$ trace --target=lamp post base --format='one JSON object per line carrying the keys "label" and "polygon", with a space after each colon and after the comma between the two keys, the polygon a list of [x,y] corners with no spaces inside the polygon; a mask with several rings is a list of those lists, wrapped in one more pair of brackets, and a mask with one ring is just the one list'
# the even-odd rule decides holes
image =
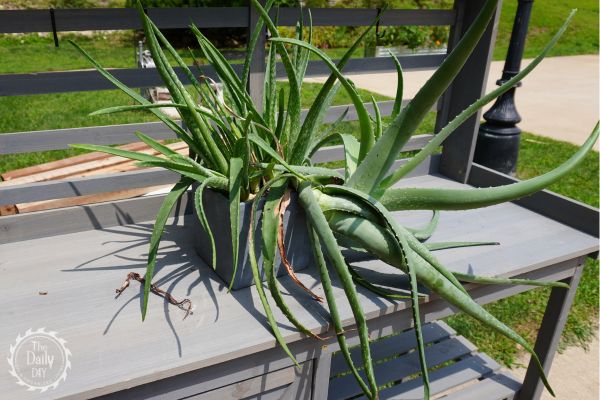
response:
{"label": "lamp post base", "polygon": [[515,126],[501,126],[485,123],[480,126],[474,158],[474,162],[506,174],[514,175],[516,170],[521,130]]}

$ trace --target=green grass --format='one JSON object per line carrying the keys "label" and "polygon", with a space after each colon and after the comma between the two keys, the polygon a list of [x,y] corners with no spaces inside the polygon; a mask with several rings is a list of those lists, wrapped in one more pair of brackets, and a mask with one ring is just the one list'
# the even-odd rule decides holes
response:
{"label": "green grass", "polygon": [[[561,340],[561,349],[573,345],[585,347],[593,336],[597,327],[599,295],[598,281],[599,273],[599,260],[588,259],[585,264],[583,276]],[[533,344],[549,297],[549,289],[537,289],[493,303],[486,307],[490,312],[522,335]],[[525,133],[522,137],[517,176],[523,179],[541,174],[557,166],[576,151],[577,146]],[[446,320],[460,334],[465,336],[484,352],[508,366],[514,365],[521,350],[515,343],[463,314],[459,314]],[[592,152],[575,171],[550,187],[553,191],[597,207],[599,198],[598,182],[599,172],[599,152]]]}
{"label": "green grass", "polygon": [[[597,54],[599,49],[599,25],[598,21],[599,5],[597,0],[566,0],[562,1],[548,0],[536,0],[533,5],[524,57],[530,58],[537,56],[562,24],[572,8],[577,8],[578,12],[566,32],[553,50],[551,55],[558,56],[585,54]],[[504,0],[503,3],[494,56],[496,60],[505,60],[518,0]]]}

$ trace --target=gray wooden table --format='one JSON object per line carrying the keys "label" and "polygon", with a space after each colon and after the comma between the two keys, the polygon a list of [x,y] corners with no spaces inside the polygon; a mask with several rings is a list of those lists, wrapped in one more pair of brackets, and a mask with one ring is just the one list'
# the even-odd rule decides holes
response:
{"label": "gray wooden table", "polygon": [[[141,322],[139,285],[135,283],[116,300],[115,293],[129,271],[144,272],[152,220],[136,220],[136,213],[126,201],[109,204],[72,209],[71,215],[62,210],[60,220],[53,220],[53,212],[37,214],[36,220],[22,223],[38,224],[41,234],[31,230],[30,237],[14,241],[5,235],[0,246],[2,305],[0,312],[0,356],[5,359],[16,337],[31,328],[45,327],[58,332],[72,353],[72,367],[66,380],[55,389],[40,395],[18,386],[5,369],[0,375],[0,389],[7,398],[87,398],[105,395],[121,398],[180,398],[205,393],[205,398],[241,398],[266,393],[274,399],[293,392],[295,398],[325,398],[329,376],[328,359],[337,346],[335,338],[320,341],[300,335],[276,312],[283,333],[302,367],[295,370],[268,330],[255,287],[230,293],[194,252],[191,243],[192,230],[183,224],[186,205],[182,204],[176,217],[171,221],[161,247],[155,282],[178,299],[189,298],[194,306],[194,314],[183,320],[184,313],[157,296],[151,296],[147,321]],[[510,203],[474,211],[442,213],[439,228],[431,241],[483,240],[500,241],[500,246],[444,250],[437,255],[452,270],[491,276],[519,276],[573,282],[572,290],[553,290],[537,347],[548,369],[579,278],[584,257],[598,250],[597,238],[514,204]],[[368,317],[373,338],[408,328],[411,322],[410,309],[404,301],[390,302],[359,289],[362,305]],[[311,300],[285,277],[281,282],[289,295],[286,299],[297,316],[314,332],[324,333],[329,330],[327,309]],[[43,234],[46,224],[86,225],[89,221],[103,225],[109,213],[129,224],[48,236]],[[530,289],[526,287],[502,287],[469,285],[468,291],[481,304]],[[376,260],[356,264],[383,282],[403,284],[404,276]],[[421,306],[424,321],[433,321],[455,312],[446,302],[432,296]],[[408,179],[404,184],[414,186],[459,187],[463,185],[439,176],[425,175]],[[403,212],[396,215],[407,226],[421,226],[431,217],[428,212]],[[300,279],[318,294],[322,293],[316,270],[309,269],[298,274]],[[339,301],[340,310],[346,324],[351,322],[351,311],[345,301]],[[531,369],[525,389],[538,390],[536,372]],[[336,298],[344,299],[343,291],[336,285]],[[4,233],[10,231],[10,221],[4,220]],[[350,329],[350,341],[357,342]]]}

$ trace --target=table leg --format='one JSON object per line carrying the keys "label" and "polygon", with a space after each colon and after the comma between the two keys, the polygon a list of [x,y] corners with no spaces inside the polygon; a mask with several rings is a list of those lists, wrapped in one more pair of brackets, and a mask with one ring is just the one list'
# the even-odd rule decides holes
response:
{"label": "table leg", "polygon": [[319,358],[314,359],[313,363],[313,381],[312,400],[323,400],[328,398],[328,393],[331,362],[332,356],[331,352],[324,351]]}
{"label": "table leg", "polygon": [[[546,308],[534,349],[541,361],[543,367],[546,374],[549,374],[552,362],[559,343],[562,332],[567,320],[568,314],[574,299],[583,269],[583,265],[579,265],[575,270],[572,276],[561,281],[571,285],[568,290],[560,288],[553,288]],[[541,381],[538,369],[532,360],[530,360],[522,388],[517,396],[517,400],[539,400],[543,391],[544,387]]]}

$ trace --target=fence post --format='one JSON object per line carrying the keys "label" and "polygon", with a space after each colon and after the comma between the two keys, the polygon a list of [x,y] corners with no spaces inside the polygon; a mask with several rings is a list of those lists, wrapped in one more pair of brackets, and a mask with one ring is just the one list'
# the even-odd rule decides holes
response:
{"label": "fence post", "polygon": [[[250,73],[248,83],[248,91],[258,111],[262,111],[263,105],[263,98],[264,84],[266,69],[266,65],[265,61],[266,55],[265,49],[266,39],[266,28],[263,26],[261,35],[259,35],[250,65]],[[247,34],[248,38],[247,42],[249,42],[253,30],[259,20],[260,16],[257,10],[249,2],[249,17]],[[265,0],[260,0],[261,5],[265,4]]]}
{"label": "fence post", "polygon": [[[452,84],[444,94],[441,101],[436,122],[436,133],[457,115],[484,94],[488,74],[489,66],[492,56],[498,22],[499,12],[496,10],[496,14],[461,71]],[[470,170],[481,113],[479,112],[464,123],[445,141],[440,164],[440,172],[453,179],[463,183],[467,180]],[[486,1],[482,0],[455,0],[454,7],[457,16],[456,21],[452,28],[448,48],[449,52],[454,47],[466,32]],[[501,6],[501,1],[498,2],[498,11]]]}
{"label": "fence post", "polygon": [[[480,126],[474,159],[477,163],[507,174],[514,174],[516,170],[521,129],[515,125],[520,122],[521,118],[516,108],[514,101],[515,92],[520,83],[498,98],[493,107],[484,114],[485,123]],[[502,76],[496,83],[501,85],[516,75],[520,70],[532,7],[534,0],[519,0]]]}

